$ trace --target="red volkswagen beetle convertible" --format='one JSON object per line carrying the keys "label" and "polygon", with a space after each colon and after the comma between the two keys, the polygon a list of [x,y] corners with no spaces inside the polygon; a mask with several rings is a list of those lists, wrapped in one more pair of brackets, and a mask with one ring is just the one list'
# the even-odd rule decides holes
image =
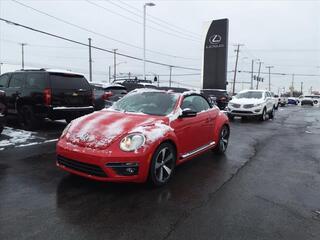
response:
{"label": "red volkswagen beetle convertible", "polygon": [[213,150],[220,153],[224,153],[227,147],[230,132],[228,118],[217,107],[213,106],[201,95],[194,92],[178,93],[148,89],[143,90],[139,89],[130,93],[114,104],[111,108],[92,113],[72,121],[63,132],[57,145],[57,166],[66,171],[89,178],[102,181],[119,182],[144,182],[148,180],[154,185],[159,186],[168,182],[174,171],[175,166],[180,164],[207,150]]}

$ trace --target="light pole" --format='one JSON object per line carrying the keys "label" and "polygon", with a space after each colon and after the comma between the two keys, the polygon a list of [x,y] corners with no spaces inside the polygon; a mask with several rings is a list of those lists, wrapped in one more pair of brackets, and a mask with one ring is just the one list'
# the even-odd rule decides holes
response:
{"label": "light pole", "polygon": [[268,90],[271,91],[271,68],[275,67],[273,66],[266,66],[266,68],[268,68],[269,81],[268,84]]}
{"label": "light pole", "polygon": [[254,75],[254,65],[255,61],[260,61],[260,59],[252,59],[251,66],[251,84],[250,89],[253,89],[253,85]]}
{"label": "light pole", "polygon": [[260,75],[261,65],[263,62],[259,61],[259,66],[257,78],[257,83],[256,87],[257,91],[259,88],[259,84],[260,78],[259,80]]}
{"label": "light pole", "polygon": [[143,78],[145,81],[146,75],[146,61],[145,63],[146,57],[146,7],[148,6],[153,7],[151,6],[155,6],[155,4],[151,2],[149,3],[145,3],[143,7]]}
{"label": "light pole", "polygon": [[[114,66],[114,77],[113,81],[117,80],[116,79],[116,69],[115,71],[116,68],[115,67],[121,64],[124,64],[128,62],[124,61],[125,62],[121,62],[114,64],[113,68]],[[112,66],[111,65],[108,67],[109,73],[109,84],[111,81],[111,70]]]}
{"label": "light pole", "polygon": [[114,56],[114,60],[113,64],[114,66],[114,80],[113,81],[117,80],[116,79],[116,65],[117,67],[116,60],[116,51],[119,49],[113,49]]}
{"label": "light pole", "polygon": [[25,43],[21,43],[20,46],[21,44],[22,56],[22,69],[24,69],[24,46],[28,44]]}

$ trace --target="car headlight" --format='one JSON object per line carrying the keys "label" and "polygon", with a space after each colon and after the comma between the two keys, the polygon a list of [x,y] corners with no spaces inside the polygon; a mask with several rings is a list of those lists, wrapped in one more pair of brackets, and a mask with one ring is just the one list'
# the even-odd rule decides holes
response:
{"label": "car headlight", "polygon": [[143,134],[135,133],[134,134],[130,134],[123,138],[120,143],[120,149],[127,152],[134,151],[141,147],[145,142],[145,137]]}
{"label": "car headlight", "polygon": [[70,128],[71,127],[71,123],[69,123],[65,128],[62,133],[60,137],[61,139],[65,137],[65,136],[68,132],[68,131]]}
{"label": "car headlight", "polygon": [[254,104],[254,107],[261,107],[262,106],[261,102],[260,104]]}

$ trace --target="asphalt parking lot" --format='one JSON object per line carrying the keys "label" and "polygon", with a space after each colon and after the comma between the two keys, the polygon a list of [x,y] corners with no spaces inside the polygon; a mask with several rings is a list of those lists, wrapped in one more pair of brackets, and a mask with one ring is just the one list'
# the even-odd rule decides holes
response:
{"label": "asphalt parking lot", "polygon": [[231,140],[227,153],[222,157],[209,152],[177,168],[175,175],[169,184],[161,188],[153,189],[143,184],[116,184],[95,182],[65,173],[55,167],[55,140],[66,124],[48,122],[46,126],[50,131],[29,134],[28,141],[23,143],[10,140],[13,129],[7,128],[4,136],[0,138],[3,144],[0,149],[0,239],[171,239],[320,239],[320,108],[294,106],[277,110],[275,119],[263,122],[235,119],[231,124]]}

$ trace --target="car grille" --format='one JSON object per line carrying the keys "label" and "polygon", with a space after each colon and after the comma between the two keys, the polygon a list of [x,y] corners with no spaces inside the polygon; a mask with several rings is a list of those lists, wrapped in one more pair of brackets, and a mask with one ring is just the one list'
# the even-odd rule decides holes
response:
{"label": "car grille", "polygon": [[239,111],[235,110],[231,112],[233,113],[237,113],[242,114],[240,113],[245,114],[252,114],[252,112],[250,111]]}
{"label": "car grille", "polygon": [[69,159],[58,155],[57,160],[58,164],[62,165],[68,168],[81,172],[95,176],[101,177],[105,177],[107,176],[105,173],[99,166],[91,164],[84,163]]}
{"label": "car grille", "polygon": [[254,104],[246,104],[242,106],[244,107],[243,108],[247,109],[255,107],[254,106]]}
{"label": "car grille", "polygon": [[240,108],[242,106],[239,104],[231,104],[232,107],[236,108]]}

